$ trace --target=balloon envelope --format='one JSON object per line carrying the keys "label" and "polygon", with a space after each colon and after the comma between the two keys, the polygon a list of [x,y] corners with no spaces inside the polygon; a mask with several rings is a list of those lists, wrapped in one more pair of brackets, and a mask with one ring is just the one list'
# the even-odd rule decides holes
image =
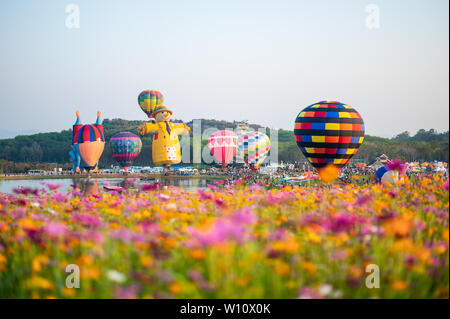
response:
{"label": "balloon envelope", "polygon": [[260,132],[255,131],[255,132],[248,133],[240,137],[238,141],[238,145],[242,145],[243,153],[243,157],[244,161],[247,165],[252,171],[256,172],[267,156],[271,145],[269,137],[265,134]]}
{"label": "balloon envelope", "polygon": [[132,133],[128,132],[122,132],[118,133],[111,137],[109,144],[111,148],[112,154],[114,159],[126,170],[128,169],[139,155],[141,151],[142,146],[142,142],[140,138],[136,135]]}
{"label": "balloon envelope", "polygon": [[226,130],[222,130],[214,133],[210,135],[208,142],[208,146],[212,155],[225,167],[232,160],[236,154],[237,150],[237,141],[238,137],[234,132]]}
{"label": "balloon envelope", "polygon": [[138,99],[138,103],[144,113],[145,112],[150,117],[153,112],[153,111],[157,106],[161,106],[163,103],[163,98],[162,94],[158,91],[154,90],[144,90],[139,94]]}
{"label": "balloon envelope", "polygon": [[375,179],[379,182],[385,183],[389,183],[393,184],[401,179],[400,176],[399,172],[395,170],[390,170],[385,166],[381,166],[375,173]]}
{"label": "balloon envelope", "polygon": [[74,147],[79,153],[83,161],[84,161],[83,166],[88,169],[94,168],[97,164],[99,159],[103,153],[105,141],[103,133],[96,125],[85,125],[80,128],[77,137],[78,144],[75,144]]}
{"label": "balloon envelope", "polygon": [[319,169],[331,164],[339,168],[344,166],[358,150],[364,139],[364,123],[359,113],[351,107],[345,104],[335,101],[322,101],[311,105],[301,111],[298,115],[295,121],[294,133],[298,147],[315,168]]}

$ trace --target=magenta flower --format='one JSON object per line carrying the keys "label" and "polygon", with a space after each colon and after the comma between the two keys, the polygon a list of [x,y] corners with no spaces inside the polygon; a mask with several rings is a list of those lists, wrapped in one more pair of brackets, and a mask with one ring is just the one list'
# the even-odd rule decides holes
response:
{"label": "magenta flower", "polygon": [[115,298],[122,299],[136,299],[141,289],[140,285],[136,284],[132,284],[126,287],[117,286],[115,293]]}
{"label": "magenta flower", "polygon": [[103,243],[104,239],[104,237],[99,232],[91,230],[87,231],[80,235],[81,239],[89,241],[92,241],[100,245]]}
{"label": "magenta flower", "polygon": [[247,189],[251,192],[261,190],[264,188],[262,187],[261,186],[257,184],[254,184],[252,185]]}
{"label": "magenta flower", "polygon": [[62,202],[67,201],[67,196],[65,196],[65,195],[61,193],[59,193],[55,194],[52,198],[56,201],[58,201]]}
{"label": "magenta flower", "polygon": [[309,287],[303,287],[300,292],[298,298],[301,299],[323,299],[323,296],[321,295],[313,289]]}
{"label": "magenta flower", "polygon": [[49,189],[50,190],[55,190],[63,186],[61,185],[63,184],[56,184],[50,183],[46,183],[46,185]]}
{"label": "magenta flower", "polygon": [[393,190],[389,190],[388,195],[393,198],[396,198],[398,194],[398,193]]}
{"label": "magenta flower", "polygon": [[233,223],[238,224],[247,224],[252,225],[256,223],[256,217],[254,213],[248,208],[243,208],[243,209],[235,211],[234,215],[232,215],[231,219]]}
{"label": "magenta flower", "polygon": [[448,177],[446,181],[443,185],[443,187],[445,190],[449,190],[449,180]]}
{"label": "magenta flower", "polygon": [[224,206],[225,205],[223,200],[219,198],[220,199],[216,199],[215,202],[217,206]]}
{"label": "magenta flower", "polygon": [[141,187],[142,191],[149,191],[158,189],[162,184],[158,182],[157,183],[149,184],[143,184]]}
{"label": "magenta flower", "polygon": [[358,197],[356,201],[355,200],[355,205],[358,206],[362,206],[366,204],[367,204],[372,201],[372,196],[370,195],[363,195],[359,197]]}
{"label": "magenta flower", "polygon": [[67,229],[65,225],[61,223],[56,223],[50,222],[52,223],[48,223],[44,228],[44,233],[45,233],[50,237],[60,237],[65,235],[67,231]]}
{"label": "magenta flower", "polygon": [[89,214],[85,213],[83,214],[79,213],[72,216],[73,220],[81,224],[86,227],[90,227],[95,228],[100,227],[102,224],[102,222],[100,218],[96,216]]}
{"label": "magenta flower", "polygon": [[199,198],[199,199],[204,200],[208,200],[212,199],[212,195],[205,191],[201,189],[198,190]]}
{"label": "magenta flower", "polygon": [[32,188],[19,186],[18,188],[13,189],[13,193],[20,195],[31,195],[38,196],[38,190]]}
{"label": "magenta flower", "polygon": [[357,221],[357,217],[356,216],[344,213],[342,213],[335,216],[331,216],[326,219],[323,224],[323,225],[327,230],[338,233],[347,231],[355,225]]}
{"label": "magenta flower", "polygon": [[188,246],[192,247],[216,245],[228,241],[234,241],[238,243],[243,243],[247,241],[251,238],[250,231],[248,225],[252,225],[256,222],[256,218],[251,211],[247,209],[242,209],[244,210],[237,211],[231,216],[223,217],[219,219],[207,230],[202,230],[192,227],[188,227],[187,230],[192,240],[187,243]]}
{"label": "magenta flower", "polygon": [[127,230],[119,230],[111,233],[110,237],[113,239],[118,239],[124,242],[125,243],[130,243],[134,238],[135,237],[133,233]]}
{"label": "magenta flower", "polygon": [[407,170],[407,163],[399,159],[395,159],[391,161],[388,161],[386,164],[386,168],[389,170],[393,170],[397,171],[401,174],[405,174]]}

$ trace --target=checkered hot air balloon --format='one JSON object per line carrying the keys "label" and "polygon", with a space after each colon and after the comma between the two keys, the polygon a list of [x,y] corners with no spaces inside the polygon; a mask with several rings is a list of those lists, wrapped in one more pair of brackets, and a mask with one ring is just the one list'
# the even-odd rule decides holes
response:
{"label": "checkered hot air balloon", "polygon": [[153,112],[158,106],[162,106],[163,102],[163,98],[162,94],[158,91],[154,90],[144,90],[139,94],[138,99],[138,103],[142,110],[142,111],[146,113],[148,117],[151,117]]}
{"label": "checkered hot air balloon", "polygon": [[232,160],[236,154],[237,150],[237,141],[238,137],[234,132],[226,130],[222,130],[214,133],[210,135],[208,142],[208,146],[212,155],[221,163],[224,168],[228,163],[232,161]]}
{"label": "checkered hot air balloon", "polygon": [[132,133],[128,132],[122,132],[116,134],[110,138],[109,144],[112,152],[113,158],[126,170],[128,169],[139,155],[141,151],[142,146],[142,142],[140,138],[136,135]]}
{"label": "checkered hot air balloon", "polygon": [[339,168],[344,166],[358,150],[364,139],[364,123],[359,113],[353,108],[345,104],[335,101],[322,101],[309,106],[300,112],[296,118],[294,132],[297,144],[300,149],[307,159],[311,162],[312,166],[319,170],[327,165],[332,164]]}
{"label": "checkered hot air balloon", "polygon": [[256,172],[267,156],[271,145],[269,137],[265,134],[257,131],[248,133],[240,137],[238,141],[238,145],[242,145],[243,153],[243,157],[244,161],[249,168],[254,172]]}

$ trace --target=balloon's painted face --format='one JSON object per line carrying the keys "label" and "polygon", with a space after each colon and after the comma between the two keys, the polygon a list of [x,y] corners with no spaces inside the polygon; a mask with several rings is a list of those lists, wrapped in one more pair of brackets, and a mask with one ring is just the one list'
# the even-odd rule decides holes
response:
{"label": "balloon's painted face", "polygon": [[171,113],[166,111],[161,111],[163,112],[158,112],[155,116],[156,121],[159,122],[169,121],[171,117]]}

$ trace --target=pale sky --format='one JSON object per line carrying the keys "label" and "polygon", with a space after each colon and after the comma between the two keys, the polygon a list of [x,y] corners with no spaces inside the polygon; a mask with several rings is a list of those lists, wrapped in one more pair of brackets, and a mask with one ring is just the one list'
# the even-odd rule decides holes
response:
{"label": "pale sky", "polygon": [[[137,104],[137,96],[143,89],[157,89],[165,96],[165,103],[174,113],[174,118],[186,121],[198,118],[226,120],[245,120],[275,128],[293,129],[295,118],[303,108],[320,100],[337,100],[352,106],[359,111],[364,120],[367,134],[390,137],[407,130],[414,134],[419,128],[449,130],[449,33],[448,0],[345,1],[255,0],[117,1],[86,0],[60,1],[1,1],[0,6],[0,129],[16,131],[28,130],[53,131],[70,128],[74,121],[74,111],[79,108],[84,123],[94,123],[97,109],[102,110],[104,118],[147,119]],[[78,5],[80,12],[80,29],[66,28],[66,6],[71,3]],[[380,28],[371,29],[366,26],[366,6],[371,3],[378,5]]]}

